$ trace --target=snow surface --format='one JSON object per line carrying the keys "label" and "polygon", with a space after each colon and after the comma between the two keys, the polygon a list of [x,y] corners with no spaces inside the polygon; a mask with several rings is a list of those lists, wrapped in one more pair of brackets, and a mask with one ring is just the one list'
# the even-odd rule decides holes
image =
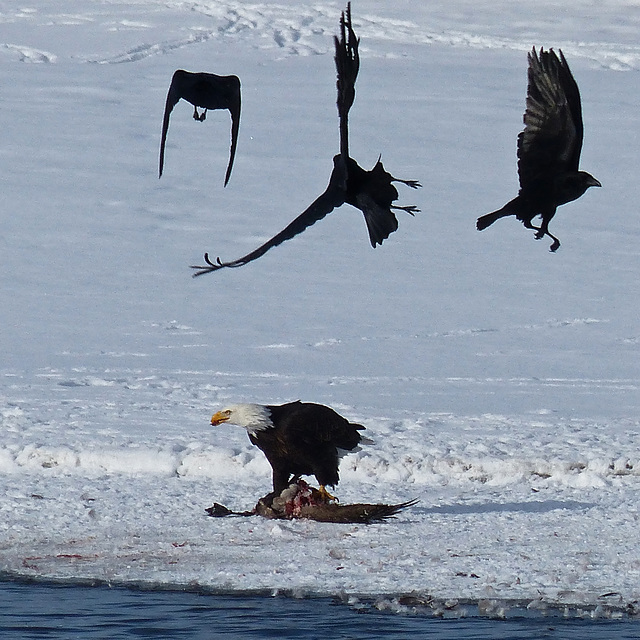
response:
{"label": "snow surface", "polygon": [[[233,260],[280,230],[326,188],[338,142],[332,39],[343,3],[136,0],[29,2],[0,2],[2,233],[0,441],[0,571],[6,576],[243,591],[383,597],[414,594],[418,600],[505,602],[587,606],[598,613],[624,610],[640,598],[639,477],[640,473],[638,148],[640,81],[640,4],[631,0],[520,3],[452,0],[426,2],[353,0],[353,16],[362,58],[351,122],[351,154],[364,166],[373,166],[379,154],[393,175],[422,181],[418,193],[401,187],[401,204],[417,204],[423,211],[414,218],[401,214],[399,230],[376,250],[370,249],[361,212],[346,206],[249,266],[192,279],[187,265],[201,263],[203,251]],[[205,517],[204,509],[216,501],[234,509],[250,509],[269,488],[271,469],[240,428],[209,426],[211,412],[230,402],[284,402],[299,399],[328,404],[363,425],[375,443],[343,459],[338,494],[343,502],[421,501],[389,523],[366,526]],[[556,255],[511,218],[478,234],[475,217],[499,207],[517,192],[515,147],[524,107],[527,50],[533,45],[563,48],[582,91],[586,133],[581,165],[605,186],[560,209],[550,228],[563,242]],[[229,145],[229,114],[212,111],[204,124],[194,123],[186,102],[173,112],[164,175],[157,179],[159,137],[166,90],[176,68],[239,75],[243,88],[243,109],[235,168],[226,190],[222,186]]]}

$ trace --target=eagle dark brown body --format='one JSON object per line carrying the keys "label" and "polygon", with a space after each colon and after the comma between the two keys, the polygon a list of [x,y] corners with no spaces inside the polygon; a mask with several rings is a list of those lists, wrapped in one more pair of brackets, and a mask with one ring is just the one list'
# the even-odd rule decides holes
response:
{"label": "eagle dark brown body", "polygon": [[281,405],[238,404],[218,412],[211,419],[212,426],[227,422],[245,427],[252,443],[263,451],[273,469],[273,494],[278,495],[292,483],[297,481],[303,474],[316,476],[321,491],[326,492],[324,486],[335,486],[339,480],[338,468],[341,454],[356,449],[362,439],[360,432],[366,428],[362,425],[350,422],[332,409],[323,405],[298,401]]}

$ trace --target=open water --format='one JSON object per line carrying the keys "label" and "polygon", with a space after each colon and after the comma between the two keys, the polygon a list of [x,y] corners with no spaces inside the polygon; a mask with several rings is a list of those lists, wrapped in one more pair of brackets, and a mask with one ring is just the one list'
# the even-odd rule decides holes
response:
{"label": "open water", "polygon": [[220,638],[246,640],[275,638],[309,640],[419,639],[444,640],[516,640],[640,640],[640,620],[605,620],[565,617],[558,612],[532,615],[523,610],[511,611],[503,621],[475,615],[454,619],[435,617],[429,613],[383,612],[373,606],[355,607],[329,598],[299,599],[280,597],[221,595],[99,587],[92,587],[0,581],[0,638],[4,640],[53,639],[113,640],[146,638],[204,640]]}

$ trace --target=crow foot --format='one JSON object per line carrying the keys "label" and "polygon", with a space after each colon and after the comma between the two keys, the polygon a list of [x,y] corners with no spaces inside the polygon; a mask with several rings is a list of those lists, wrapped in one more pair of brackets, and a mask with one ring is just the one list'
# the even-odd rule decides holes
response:
{"label": "crow foot", "polygon": [[560,240],[551,234],[546,230],[537,227],[531,226],[530,228],[538,230],[534,236],[536,240],[542,239],[545,235],[550,237],[553,241],[549,248],[550,252],[556,252],[561,245]]}
{"label": "crow foot", "polygon": [[414,189],[421,188],[422,186],[420,182],[416,180],[408,180],[400,179],[393,177],[392,178],[393,181],[401,183]]}
{"label": "crow foot", "polygon": [[404,206],[396,205],[390,205],[390,208],[397,210],[402,210],[409,214],[413,216],[416,213],[420,212],[421,210],[414,205],[408,205]]}
{"label": "crow foot", "polygon": [[202,122],[206,119],[207,110],[206,107],[200,115],[196,106],[194,106],[194,111],[193,116],[194,120]]}

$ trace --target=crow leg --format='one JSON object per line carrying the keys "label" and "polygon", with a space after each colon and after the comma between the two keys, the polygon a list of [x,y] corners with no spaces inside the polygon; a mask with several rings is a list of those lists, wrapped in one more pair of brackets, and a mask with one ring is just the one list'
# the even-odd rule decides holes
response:
{"label": "crow leg", "polygon": [[560,243],[559,239],[547,231],[546,235],[547,235],[554,241],[551,245],[549,250],[554,253],[560,247]]}
{"label": "crow leg", "polygon": [[419,181],[415,180],[409,180],[399,179],[392,176],[391,177],[391,181],[398,182],[404,184],[409,187],[415,189],[419,188],[422,186]]}
{"label": "crow leg", "polygon": [[402,210],[410,214],[410,215],[414,215],[415,213],[420,212],[420,209],[418,208],[414,205],[407,205],[403,206],[397,205],[390,205],[390,208],[396,210]]}
{"label": "crow leg", "polygon": [[524,226],[529,229],[536,230],[535,236],[534,236],[536,240],[542,239],[545,235],[550,237],[553,241],[550,247],[550,252],[555,252],[560,247],[560,243],[559,239],[549,232],[546,224],[542,223],[541,227],[537,227],[529,222],[523,222]]}
{"label": "crow leg", "polygon": [[560,243],[559,239],[549,232],[548,227],[548,222],[543,220],[543,221],[540,227],[536,227],[531,224],[531,228],[537,231],[535,235],[535,239],[542,239],[546,235],[550,237],[553,241],[550,247],[550,252],[555,252],[560,247]]}
{"label": "crow leg", "polygon": [[198,121],[203,122],[206,118],[207,109],[205,108],[203,112],[200,115],[198,112],[197,106],[194,106],[194,111],[193,116],[194,120]]}

